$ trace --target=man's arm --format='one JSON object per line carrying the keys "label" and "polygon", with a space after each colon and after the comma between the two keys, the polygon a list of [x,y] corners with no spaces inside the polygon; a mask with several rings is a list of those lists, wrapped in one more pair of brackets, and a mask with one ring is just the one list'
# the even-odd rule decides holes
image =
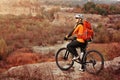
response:
{"label": "man's arm", "polygon": [[75,25],[75,26],[71,32],[65,37],[69,38],[71,35],[72,37],[72,35],[74,31],[78,25]]}

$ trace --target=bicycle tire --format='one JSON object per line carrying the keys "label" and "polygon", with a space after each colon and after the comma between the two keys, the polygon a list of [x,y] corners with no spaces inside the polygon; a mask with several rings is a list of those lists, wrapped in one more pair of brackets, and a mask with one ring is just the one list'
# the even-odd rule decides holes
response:
{"label": "bicycle tire", "polygon": [[99,74],[104,67],[104,59],[101,53],[95,50],[92,50],[88,51],[85,55],[84,59],[85,63],[85,69],[88,73],[95,74]]}
{"label": "bicycle tire", "polygon": [[[73,66],[74,62],[73,60],[72,62],[73,55],[70,53],[69,52],[67,49],[68,48],[60,48],[57,52],[55,58],[56,63],[58,67],[62,70],[67,70],[71,68]],[[69,62],[69,60],[70,60],[70,61]]]}

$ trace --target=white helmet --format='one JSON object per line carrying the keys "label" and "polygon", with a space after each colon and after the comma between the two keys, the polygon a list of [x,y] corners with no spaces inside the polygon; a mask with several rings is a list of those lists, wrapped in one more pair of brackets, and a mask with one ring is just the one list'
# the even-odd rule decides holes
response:
{"label": "white helmet", "polygon": [[84,18],[83,14],[76,14],[75,17],[77,19],[83,19]]}

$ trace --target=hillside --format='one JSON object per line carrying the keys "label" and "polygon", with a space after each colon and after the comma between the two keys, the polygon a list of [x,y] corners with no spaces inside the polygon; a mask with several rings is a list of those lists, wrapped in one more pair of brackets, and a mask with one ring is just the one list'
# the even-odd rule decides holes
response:
{"label": "hillside", "polygon": [[[50,5],[57,5],[68,6],[72,7],[70,6],[78,6],[78,5],[82,6],[86,3],[89,2],[93,2],[99,4],[114,4],[120,2],[119,0],[48,0],[50,1],[46,0],[42,1]],[[67,4],[66,5],[66,3],[67,3]]]}
{"label": "hillside", "polygon": [[40,1],[36,0],[8,0],[10,1],[6,0],[0,0],[0,14],[4,14],[2,15],[8,14],[12,14],[16,15],[27,14],[25,15],[31,14],[35,15],[38,11],[40,7]]}
{"label": "hillside", "polygon": [[96,3],[109,3],[107,4],[112,3],[119,3],[120,1],[116,0],[108,0],[110,1],[102,0],[53,0],[55,1],[51,0],[8,0],[10,1],[6,0],[0,0],[0,14],[6,15],[4,14],[22,15],[20,14],[29,15],[29,14],[32,15],[41,14],[41,7],[42,9],[45,5],[50,6],[48,5],[54,6],[52,5],[56,6],[60,6],[64,7],[65,6],[70,6],[68,7],[74,6],[74,7],[78,5],[82,5],[88,2],[88,1],[92,1]]}

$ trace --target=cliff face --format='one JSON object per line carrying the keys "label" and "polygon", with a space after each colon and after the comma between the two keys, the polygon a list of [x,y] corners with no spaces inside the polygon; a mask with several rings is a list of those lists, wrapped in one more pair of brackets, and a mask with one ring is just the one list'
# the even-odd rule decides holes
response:
{"label": "cliff face", "polygon": [[0,14],[4,14],[2,15],[7,14],[12,14],[17,15],[26,14],[26,15],[30,14],[34,15],[37,14],[40,8],[40,1],[38,0],[0,0]]}

